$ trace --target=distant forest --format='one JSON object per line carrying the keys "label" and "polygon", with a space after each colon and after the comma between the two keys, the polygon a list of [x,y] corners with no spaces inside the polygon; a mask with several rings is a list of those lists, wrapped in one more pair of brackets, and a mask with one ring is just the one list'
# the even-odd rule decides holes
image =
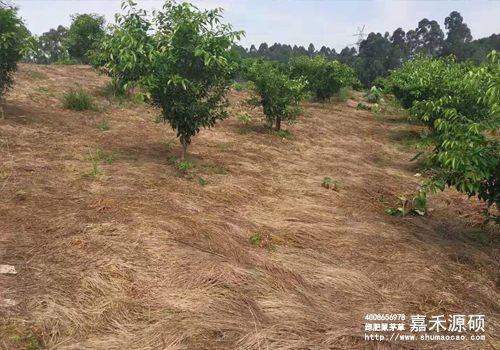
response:
{"label": "distant forest", "polygon": [[257,49],[254,44],[248,49],[241,46],[236,47],[242,58],[262,58],[286,63],[294,57],[306,55],[312,57],[323,54],[329,59],[337,60],[354,68],[361,82],[367,87],[371,86],[376,78],[387,76],[388,70],[395,69],[419,53],[432,56],[437,58],[454,54],[459,62],[470,60],[476,64],[483,62],[488,54],[493,50],[500,51],[500,34],[494,34],[487,38],[473,40],[470,29],[459,12],[453,11],[445,20],[446,35],[436,20],[421,19],[416,29],[406,32],[401,28],[396,29],[392,35],[388,32],[384,34],[371,32],[360,44],[359,53],[355,47],[345,47],[340,53],[324,45],[318,50],[311,43],[307,49],[301,46],[276,43],[271,46],[263,42]]}
{"label": "distant forest", "polygon": [[[487,38],[473,40],[471,32],[460,13],[455,11],[445,18],[445,27],[446,35],[437,21],[424,19],[419,22],[417,28],[406,32],[401,28],[396,29],[392,34],[371,33],[359,44],[359,53],[356,47],[346,47],[339,53],[325,45],[318,50],[311,43],[307,49],[301,46],[276,43],[270,46],[266,43],[260,44],[258,48],[254,44],[248,49],[238,45],[235,48],[243,59],[248,58],[262,58],[286,63],[292,58],[300,56],[308,56],[312,57],[323,54],[330,60],[337,60],[348,65],[354,69],[359,79],[365,87],[370,87],[377,77],[386,77],[389,70],[397,68],[418,54],[425,54],[436,58],[454,54],[459,62],[470,60],[476,64],[483,62],[488,54],[493,50],[500,51],[500,34],[494,34]],[[33,36],[36,43],[34,50],[24,58],[25,61],[43,64],[88,64],[87,52],[101,37],[109,35],[105,25],[105,17],[97,14],[76,14],[71,16],[72,22],[69,28],[59,26],[39,36]],[[29,36],[29,31],[25,29]]]}

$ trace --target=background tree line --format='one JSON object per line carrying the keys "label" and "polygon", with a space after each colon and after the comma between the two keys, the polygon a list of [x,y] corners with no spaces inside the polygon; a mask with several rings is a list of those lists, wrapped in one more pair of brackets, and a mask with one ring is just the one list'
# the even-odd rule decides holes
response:
{"label": "background tree line", "polygon": [[[234,46],[242,59],[251,58],[259,58],[286,63],[297,57],[305,56],[312,58],[322,54],[329,60],[336,60],[354,69],[358,78],[365,87],[370,87],[378,77],[386,77],[389,70],[397,68],[420,53],[434,58],[455,55],[459,62],[470,60],[476,64],[484,61],[489,52],[500,49],[500,34],[494,34],[487,38],[473,40],[470,29],[459,12],[453,11],[445,20],[444,31],[437,21],[425,18],[418,23],[417,28],[405,32],[402,28],[398,28],[391,34],[371,33],[359,44],[359,53],[357,48],[349,46],[338,52],[333,48],[322,46],[319,50],[311,43],[308,47],[276,43],[270,46],[266,43],[260,44],[258,48],[254,45],[247,49],[239,45]],[[97,14],[74,14],[69,29],[61,25],[39,36],[35,36],[35,48],[23,60],[42,64],[89,64],[87,53],[106,34],[104,17]]]}
{"label": "background tree line", "polygon": [[91,47],[102,38],[105,32],[105,21],[104,17],[97,14],[76,14],[71,16],[71,24],[69,28],[60,25],[56,28],[51,29],[39,36],[34,36],[34,44],[31,51],[24,57],[24,61],[42,64],[88,64],[89,60],[87,54]]}
{"label": "background tree line", "polygon": [[301,46],[276,43],[271,46],[263,42],[257,49],[254,44],[248,49],[241,46],[236,47],[242,58],[263,58],[285,63],[298,56],[306,56],[313,57],[323,54],[330,60],[337,60],[352,67],[365,87],[371,86],[377,77],[386,77],[389,70],[397,68],[418,54],[423,54],[434,58],[455,55],[459,62],[470,60],[476,64],[483,62],[492,50],[500,50],[500,34],[494,34],[487,38],[473,40],[470,29],[459,12],[453,11],[445,20],[446,35],[437,21],[425,18],[418,23],[417,27],[406,32],[401,28],[397,28],[391,35],[388,31],[384,34],[371,32],[361,43],[358,50],[354,47],[346,47],[339,53],[334,49],[323,45],[318,51],[312,43],[306,48]]}

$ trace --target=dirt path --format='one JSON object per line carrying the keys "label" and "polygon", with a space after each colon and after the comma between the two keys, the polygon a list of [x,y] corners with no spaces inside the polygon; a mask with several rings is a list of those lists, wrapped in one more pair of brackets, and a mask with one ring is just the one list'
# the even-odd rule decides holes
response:
{"label": "dirt path", "polygon": [[[173,132],[152,121],[159,113],[152,108],[134,104],[114,105],[98,111],[74,112],[63,109],[58,95],[77,82],[96,93],[107,81],[86,67],[49,67],[22,65],[0,126],[0,263],[13,264],[21,271],[17,276],[0,276],[0,297],[16,299],[20,305],[0,310],[0,348],[18,349],[33,339],[51,349],[280,349],[347,349],[351,348],[500,349],[499,244],[491,239],[495,229],[480,227],[482,205],[450,191],[429,199],[430,214],[426,217],[392,218],[383,211],[401,195],[418,189],[417,166],[407,161],[416,153],[410,148],[420,128],[405,123],[397,114],[378,115],[354,109],[355,103],[306,104],[305,114],[298,123],[287,127],[292,133],[289,139],[264,133],[257,119],[251,133],[239,134],[240,123],[232,118],[197,136],[190,150],[195,167],[180,175],[168,159],[181,153]],[[390,313],[412,315],[485,314],[486,340],[473,342],[399,341],[370,342],[365,340],[365,315]],[[92,168],[89,151],[95,156],[97,146],[107,160],[98,165],[103,174],[95,178],[82,176]],[[326,190],[320,185],[326,176],[340,183],[340,192]],[[106,115],[112,129],[103,132],[94,125]],[[233,103],[244,99],[244,93],[231,93]],[[34,78],[34,71],[47,75],[43,78]]]}

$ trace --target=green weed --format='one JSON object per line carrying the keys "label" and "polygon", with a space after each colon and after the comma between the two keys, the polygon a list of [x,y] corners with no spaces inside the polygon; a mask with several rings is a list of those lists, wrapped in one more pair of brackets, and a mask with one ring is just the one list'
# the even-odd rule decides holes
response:
{"label": "green weed", "polygon": [[27,196],[27,194],[24,190],[20,190],[16,193],[16,197],[20,200],[25,200]]}
{"label": "green weed", "polygon": [[346,87],[344,87],[340,89],[338,93],[337,93],[333,96],[333,100],[339,102],[346,102],[352,97],[350,89]]}
{"label": "green weed", "polygon": [[72,89],[67,92],[63,94],[64,102],[64,106],[65,108],[79,111],[83,111],[92,108],[93,102],[91,95],[86,92],[81,88],[77,90]]}
{"label": "green weed", "polygon": [[252,132],[252,129],[248,128],[241,128],[237,130],[237,133],[241,135],[247,134]]}
{"label": "green weed", "polygon": [[373,86],[370,90],[365,96],[366,97],[368,102],[372,103],[376,103],[379,104],[385,102],[385,101],[382,97],[382,91],[375,86]]}
{"label": "green weed", "polygon": [[193,162],[187,159],[174,159],[174,163],[177,170],[179,172],[183,174],[187,174],[190,169],[194,168],[194,166],[195,166]]}
{"label": "green weed", "polygon": [[358,104],[356,109],[359,110],[371,110],[371,107],[370,107],[366,105],[361,102],[358,103],[360,104]]}
{"label": "green weed", "polygon": [[18,349],[27,350],[32,350],[39,349],[43,347],[43,339],[42,335],[43,335],[42,331],[37,327],[33,327],[32,330],[27,330],[23,332],[18,332],[18,334],[12,336],[12,340],[16,341],[18,344]]}
{"label": "green weed", "polygon": [[95,124],[99,130],[104,131],[109,130],[110,128],[109,122],[108,122],[107,118],[105,118],[101,121],[95,121]]}
{"label": "green weed", "polygon": [[98,162],[102,162],[111,163],[115,160],[115,157],[112,152],[99,150],[99,148],[96,148],[95,157],[95,158]]}
{"label": "green weed", "polygon": [[102,173],[98,168],[98,162],[94,160],[93,162],[92,160],[92,169],[84,172],[84,176],[90,177],[94,177],[102,174]]}
{"label": "green weed", "polygon": [[205,186],[207,183],[205,179],[202,178],[204,177],[198,176],[199,183],[201,186]]}
{"label": "green weed", "polygon": [[275,238],[268,234],[259,233],[251,236],[247,239],[247,242],[251,244],[253,247],[264,248],[271,252],[271,251],[275,251],[277,246],[277,241]]}
{"label": "green weed", "polygon": [[77,65],[78,63],[78,61],[77,60],[66,55],[66,57],[63,57],[57,60],[57,61],[52,64],[56,65]]}
{"label": "green weed", "polygon": [[427,199],[426,192],[422,191],[418,191],[412,194],[413,199],[408,199],[404,196],[400,196],[399,199],[401,202],[401,206],[396,208],[389,208],[385,210],[387,214],[394,216],[403,217],[406,215],[410,214],[422,216],[425,215]]}
{"label": "green weed", "polygon": [[52,97],[56,96],[55,92],[51,88],[44,86],[36,86],[32,89],[36,92],[42,93],[46,95],[47,96]]}
{"label": "green weed", "polygon": [[28,75],[30,78],[35,79],[47,79],[47,74],[38,72],[34,71],[36,72],[29,72]]}
{"label": "green weed", "polygon": [[324,188],[336,191],[339,191],[340,189],[340,182],[332,181],[329,177],[325,177],[323,182],[322,185]]}
{"label": "green weed", "polygon": [[115,104],[123,104],[127,102],[132,102],[130,96],[126,90],[117,85],[112,83],[108,83],[102,87],[97,91],[97,95],[106,98],[111,102]]}
{"label": "green weed", "polygon": [[[197,178],[200,185],[204,186],[208,183],[199,173],[210,175],[219,174],[226,174],[226,169],[222,165],[209,161],[198,160],[193,157],[182,159],[174,157],[169,157],[169,162],[174,165],[175,175],[180,176],[186,176],[190,179]],[[169,174],[165,174],[163,177],[167,178]]]}
{"label": "green weed", "polygon": [[46,93],[50,91],[51,90],[47,87],[43,86],[37,86],[33,87],[33,90],[37,92],[42,92]]}
{"label": "green weed", "polygon": [[466,233],[467,238],[482,245],[496,248],[500,248],[500,237],[497,233],[484,231],[486,230],[484,229],[479,230],[481,231],[475,231]]}
{"label": "green weed", "polygon": [[252,120],[252,116],[250,113],[246,112],[235,113],[235,118],[241,121],[242,124],[246,125],[251,124]]}
{"label": "green weed", "polygon": [[289,130],[283,129],[276,132],[277,137],[278,136],[281,137],[286,138],[290,137],[291,133]]}
{"label": "green weed", "polygon": [[92,165],[92,169],[84,172],[84,176],[91,177],[95,177],[102,174],[98,167],[99,166],[99,162],[101,159],[106,159],[105,157],[103,158],[103,156],[102,152],[100,153],[98,148],[97,148],[94,156],[91,152],[89,148],[89,154]]}
{"label": "green weed", "polygon": [[233,86],[236,91],[240,92],[244,90],[245,88],[245,84],[240,82],[235,82]]}

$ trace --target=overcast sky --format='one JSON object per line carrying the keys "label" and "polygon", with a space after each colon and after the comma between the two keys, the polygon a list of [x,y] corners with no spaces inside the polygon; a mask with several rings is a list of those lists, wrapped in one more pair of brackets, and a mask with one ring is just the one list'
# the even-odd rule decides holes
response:
{"label": "overcast sky", "polygon": [[[271,45],[276,42],[307,46],[312,42],[318,51],[323,45],[340,50],[345,46],[357,42],[352,34],[356,33],[358,27],[366,26],[365,32],[392,32],[400,26],[406,31],[416,28],[419,21],[424,18],[438,21],[445,32],[444,19],[453,11],[459,11],[470,28],[475,39],[500,32],[500,1],[486,0],[460,1],[436,1],[422,0],[418,1],[378,0],[357,1],[319,0],[194,0],[190,2],[201,8],[221,7],[225,9],[224,22],[232,24],[236,30],[246,30],[246,36],[241,43],[245,48],[254,43],[257,47],[262,41]],[[114,22],[114,14],[120,11],[120,0],[61,0],[57,1],[25,0],[18,0],[13,2],[20,7],[20,14],[26,20],[28,28],[33,34],[40,34],[60,25],[68,26],[70,22],[70,15],[76,13],[97,13],[105,15],[107,22]],[[161,8],[163,1],[137,0],[139,6],[146,9]]]}

